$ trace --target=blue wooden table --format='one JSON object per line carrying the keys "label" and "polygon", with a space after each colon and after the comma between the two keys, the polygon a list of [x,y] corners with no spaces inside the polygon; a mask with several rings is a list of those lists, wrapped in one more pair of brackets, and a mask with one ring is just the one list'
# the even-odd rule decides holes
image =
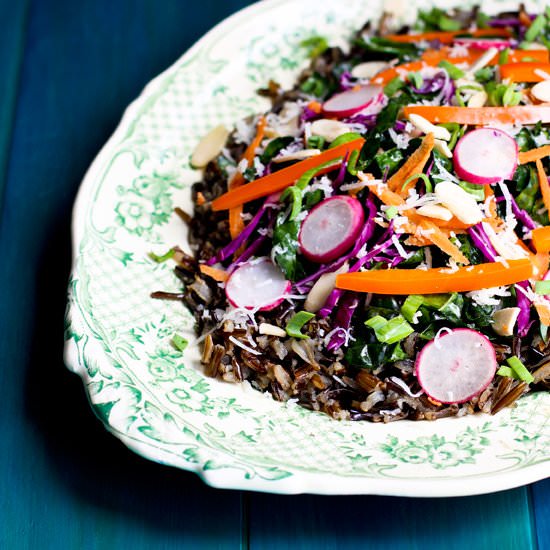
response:
{"label": "blue wooden table", "polygon": [[195,475],[151,463],[133,454],[104,430],[89,408],[80,379],[66,370],[62,360],[65,295],[70,262],[70,215],[72,203],[85,170],[118,123],[123,110],[149,80],[173,62],[211,26],[249,2],[242,0],[163,1],[141,0],[22,0],[0,2],[0,276],[0,435],[0,549],[65,549],[280,548],[376,548],[517,549],[550,548],[550,481],[492,495],[446,499],[408,499],[364,496],[350,497],[279,496],[216,490],[205,486]]}

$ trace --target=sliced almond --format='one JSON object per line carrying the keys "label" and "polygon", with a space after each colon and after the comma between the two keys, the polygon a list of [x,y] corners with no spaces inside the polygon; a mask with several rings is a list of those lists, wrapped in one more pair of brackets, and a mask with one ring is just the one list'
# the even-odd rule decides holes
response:
{"label": "sliced almond", "polygon": [[291,153],[273,158],[272,161],[275,163],[279,163],[291,161],[296,160],[303,160],[318,155],[322,152],[318,149],[305,149]]}
{"label": "sliced almond", "polygon": [[448,158],[452,158],[453,157],[453,153],[450,149],[447,142],[443,140],[438,139],[434,139],[434,148],[443,155]]}
{"label": "sliced almond", "polygon": [[535,308],[539,316],[541,324],[546,326],[550,326],[550,304],[546,300],[542,301],[543,300],[538,300],[534,302]]}
{"label": "sliced almond", "polygon": [[305,310],[311,313],[315,313],[322,308],[331,292],[335,287],[337,275],[348,272],[349,267],[346,262],[344,265],[334,272],[324,274],[318,279],[309,292],[304,305]]}
{"label": "sliced almond", "polygon": [[494,321],[492,325],[493,330],[499,335],[504,336],[512,336],[514,328],[521,310],[517,307],[511,307],[495,311],[492,317]]}
{"label": "sliced almond", "polygon": [[388,63],[379,61],[371,61],[358,64],[351,70],[351,74],[354,78],[361,79],[371,79],[380,72],[384,70],[389,66]]}
{"label": "sliced almond", "polygon": [[479,108],[485,106],[488,99],[488,94],[483,90],[475,91],[471,96],[468,101],[467,106],[473,108]]}
{"label": "sliced almond", "polygon": [[445,221],[451,220],[453,216],[452,212],[447,208],[441,205],[431,204],[427,204],[418,208],[417,209],[417,213],[424,216]]}
{"label": "sliced almond", "polygon": [[434,138],[447,141],[451,140],[451,135],[449,131],[445,128],[440,126],[436,126],[423,117],[419,115],[413,113],[408,116],[410,122],[419,130],[425,134],[433,133]]}
{"label": "sliced almond", "polygon": [[340,121],[328,119],[321,119],[313,122],[310,128],[312,135],[322,137],[328,142],[332,142],[339,136],[351,131],[348,125]]}
{"label": "sliced almond", "polygon": [[481,222],[483,218],[482,212],[474,197],[456,184],[448,181],[443,181],[436,185],[435,192],[437,199],[445,206],[462,222],[468,224],[475,224]]}
{"label": "sliced almond", "polygon": [[478,71],[486,66],[495,56],[498,52],[498,48],[491,47],[473,63],[470,67],[466,74],[466,78],[471,77]]}
{"label": "sliced almond", "polygon": [[260,334],[274,336],[279,337],[283,337],[287,336],[286,331],[278,326],[267,323],[260,323],[258,330]]}
{"label": "sliced almond", "polygon": [[483,227],[487,235],[492,246],[499,255],[506,260],[510,260],[521,259],[527,257],[528,253],[525,248],[518,243],[518,239],[516,235],[513,231],[503,231],[496,233],[492,226],[484,221]]}
{"label": "sliced almond", "polygon": [[201,139],[194,151],[191,158],[191,166],[198,168],[203,168],[211,161],[219,155],[227,140],[229,132],[222,124],[214,128]]}
{"label": "sliced almond", "polygon": [[550,80],[545,80],[538,83],[533,86],[530,91],[531,96],[536,100],[543,103],[550,102]]}

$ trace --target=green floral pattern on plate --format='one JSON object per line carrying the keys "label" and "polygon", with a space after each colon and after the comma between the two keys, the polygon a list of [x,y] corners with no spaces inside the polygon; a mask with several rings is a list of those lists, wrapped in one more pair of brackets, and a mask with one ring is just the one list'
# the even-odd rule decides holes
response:
{"label": "green floral pattern on plate", "polygon": [[[280,404],[246,386],[231,385],[205,378],[200,368],[191,315],[178,303],[152,301],[148,295],[157,289],[178,291],[179,284],[168,263],[156,264],[147,257],[149,251],[161,253],[174,244],[186,245],[186,235],[181,223],[171,212],[176,204],[191,210],[188,186],[201,176],[190,168],[188,158],[201,135],[217,124],[231,125],[248,114],[263,110],[267,104],[253,92],[272,77],[289,86],[298,70],[308,61],[298,43],[312,34],[324,34],[341,43],[358,22],[381,14],[382,1],[344,0],[336,5],[329,0],[268,0],[249,7],[213,30],[172,67],[148,85],[141,97],[128,108],[119,128],[93,164],[82,185],[74,211],[74,267],[70,284],[66,331],[66,363],[84,379],[94,411],[112,433],[137,452],[153,460],[196,472],[214,486],[278,492],[367,493],[420,496],[474,494],[517,486],[546,476],[550,436],[548,425],[550,402],[547,394],[535,394],[521,400],[518,406],[492,417],[480,416],[420,423],[402,422],[385,425],[333,421],[324,415],[304,410],[292,403]],[[192,343],[183,355],[170,344],[173,333],[184,334]],[[410,17],[426,1],[390,2],[397,9],[405,7]],[[491,1],[493,9],[514,7],[515,3]]]}

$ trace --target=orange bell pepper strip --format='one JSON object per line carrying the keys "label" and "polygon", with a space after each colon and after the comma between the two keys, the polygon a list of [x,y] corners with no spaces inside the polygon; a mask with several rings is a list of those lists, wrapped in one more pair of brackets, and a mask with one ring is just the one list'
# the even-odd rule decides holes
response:
{"label": "orange bell pepper strip", "polygon": [[504,264],[500,262],[484,263],[456,269],[434,268],[426,270],[410,269],[397,269],[377,270],[349,273],[338,275],[336,281],[337,288],[359,292],[368,292],[378,294],[403,295],[414,294],[429,294],[472,291],[499,286],[514,284],[532,278],[533,266],[528,258],[516,260],[509,260]]}
{"label": "orange bell pepper strip", "polygon": [[544,75],[538,74],[538,70],[543,73],[550,74],[550,63],[530,62],[521,62],[517,63],[507,63],[500,66],[501,79],[507,79],[513,82],[540,82],[546,79]]}
{"label": "orange bell pepper strip", "polygon": [[355,151],[360,151],[364,143],[364,139],[360,138],[327,150],[318,155],[301,161],[235,189],[232,189],[212,202],[212,210],[217,211],[229,209],[268,195],[281,191],[290,186],[306,172],[327,162],[334,161],[334,165],[319,170],[318,175],[330,172],[340,166],[345,155]]}
{"label": "orange bell pepper strip", "polygon": [[[258,121],[256,135],[244,153],[243,158],[247,160],[250,167],[252,165],[255,155],[255,151],[259,146],[264,136],[266,124],[267,124],[266,118],[262,116]],[[244,228],[244,222],[242,218],[243,209],[241,204],[229,210],[229,229],[232,240],[235,238],[241,233]],[[242,186],[246,183],[245,179],[241,172],[237,172],[233,178],[229,181],[228,188],[230,189],[236,189]]]}
{"label": "orange bell pepper strip", "polygon": [[468,259],[462,254],[457,246],[451,242],[448,236],[432,221],[426,220],[422,220],[419,225],[420,227],[420,236],[425,237],[454,260],[459,263],[466,265],[470,263]]}
{"label": "orange bell pepper strip", "polygon": [[544,226],[533,229],[531,233],[532,243],[534,247],[537,252],[550,252],[550,226]]}
{"label": "orange bell pepper strip", "polygon": [[529,162],[533,162],[537,160],[542,159],[550,155],[550,145],[546,145],[528,151],[519,153],[519,164],[525,164]]}
{"label": "orange bell pepper strip", "polygon": [[465,35],[466,34],[476,38],[489,37],[509,37],[513,35],[508,29],[478,29],[473,31],[464,30],[454,31],[442,31],[426,32],[417,34],[395,35],[388,35],[384,37],[395,42],[408,43],[412,43],[422,41],[428,41],[439,40],[441,43],[446,44],[452,43],[454,39],[461,35]]}
{"label": "orange bell pepper strip", "polygon": [[229,279],[229,275],[226,271],[209,266],[205,264],[200,264],[199,268],[202,273],[210,277],[218,282],[225,282]]}
{"label": "orange bell pepper strip", "polygon": [[477,108],[448,106],[431,106],[417,105],[404,107],[403,111],[405,118],[412,114],[418,114],[433,123],[446,123],[455,122],[459,124],[474,125],[482,125],[498,123],[505,124],[535,124],[539,122],[550,123],[550,103],[530,106],[502,107],[481,107]]}

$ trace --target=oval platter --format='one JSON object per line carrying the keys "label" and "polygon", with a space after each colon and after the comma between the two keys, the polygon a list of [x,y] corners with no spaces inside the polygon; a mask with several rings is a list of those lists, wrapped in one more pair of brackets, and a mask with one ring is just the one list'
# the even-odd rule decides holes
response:
{"label": "oval platter", "polygon": [[[398,11],[403,18],[414,21],[416,10],[431,5],[423,0],[383,2],[379,0],[265,0],[240,11],[214,28],[170,68],[152,81],[125,113],[119,127],[92,164],[80,188],[73,214],[73,268],[69,286],[65,356],[68,367],[82,377],[92,408],[108,430],[132,450],[153,461],[198,473],[211,486],[278,493],[377,494],[404,496],[453,496],[486,493],[523,485],[547,477],[550,448],[550,394],[536,393],[521,399],[517,407],[492,416],[480,415],[427,422],[402,421],[385,425],[334,420],[291,403],[280,404],[244,385],[231,385],[203,376],[192,318],[180,303],[151,300],[153,290],[180,291],[180,287],[169,262],[158,264],[150,260],[147,252],[161,253],[176,244],[185,248],[187,240],[182,222],[172,214],[175,205],[192,212],[189,187],[201,175],[189,167],[189,157],[200,137],[219,123],[230,127],[243,117],[269,107],[254,91],[273,78],[288,87],[307,62],[305,51],[299,45],[304,38],[320,34],[341,45],[359,22],[378,18],[384,8]],[[516,8],[515,2],[489,0],[482,7],[489,12]],[[174,349],[170,340],[175,333],[183,334],[191,343],[183,355]],[[452,6],[452,2],[437,2],[443,8]]]}

